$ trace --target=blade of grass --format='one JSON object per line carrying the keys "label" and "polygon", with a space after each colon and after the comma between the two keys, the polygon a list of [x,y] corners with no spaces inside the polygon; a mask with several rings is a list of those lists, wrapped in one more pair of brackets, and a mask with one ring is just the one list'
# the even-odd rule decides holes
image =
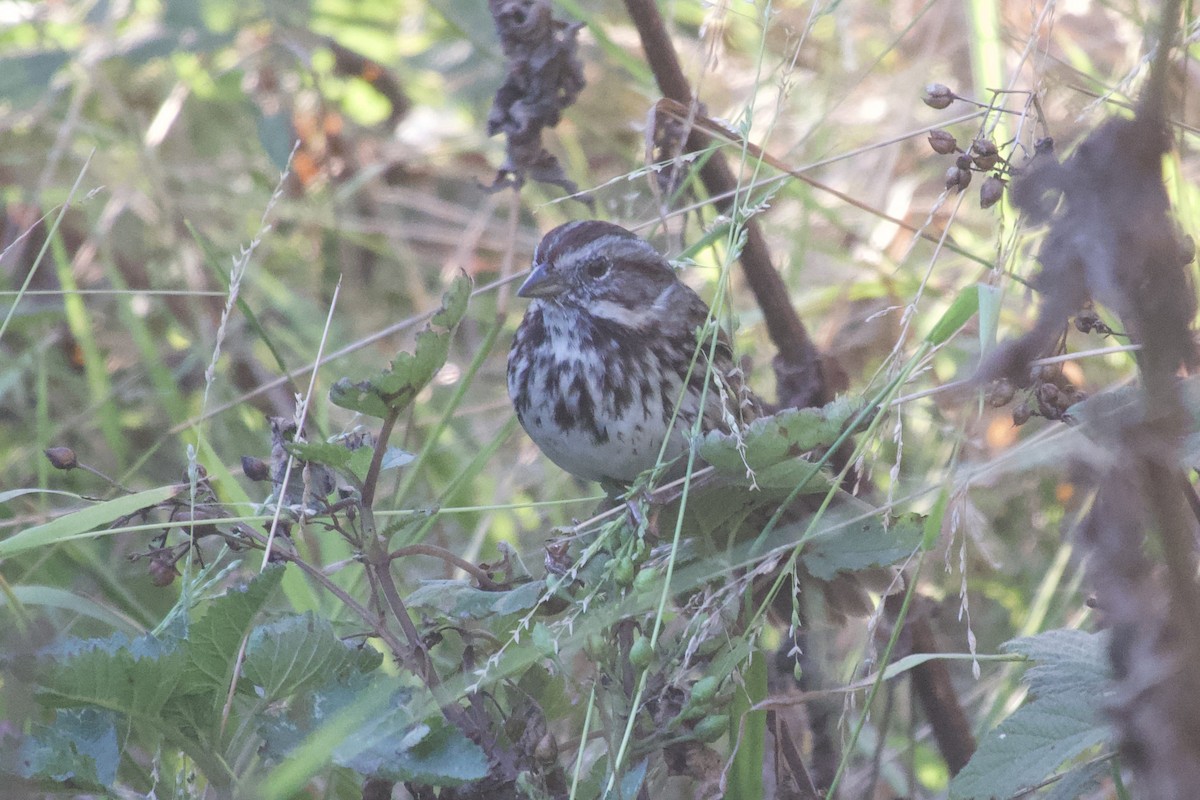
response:
{"label": "blade of grass", "polygon": [[764,788],[762,774],[765,761],[766,721],[766,712],[750,710],[765,699],[768,693],[766,657],[761,650],[755,650],[751,656],[750,662],[743,671],[744,691],[735,692],[730,718],[730,740],[737,742],[738,749],[731,765],[729,787],[729,796],[754,800],[763,797]]}
{"label": "blade of grass", "polygon": [[46,523],[26,529],[0,542],[0,558],[9,557],[25,551],[75,539],[103,535],[106,531],[96,529],[127,515],[162,502],[179,494],[184,487],[180,485],[166,485],[102,502],[70,513]]}
{"label": "blade of grass", "polygon": [[50,236],[51,249],[59,283],[63,289],[64,316],[72,336],[79,347],[89,394],[95,409],[95,421],[117,463],[124,466],[129,450],[123,437],[117,406],[112,400],[113,392],[105,356],[95,335],[96,327],[82,297],[77,294],[78,286],[74,276],[72,260],[58,231]]}

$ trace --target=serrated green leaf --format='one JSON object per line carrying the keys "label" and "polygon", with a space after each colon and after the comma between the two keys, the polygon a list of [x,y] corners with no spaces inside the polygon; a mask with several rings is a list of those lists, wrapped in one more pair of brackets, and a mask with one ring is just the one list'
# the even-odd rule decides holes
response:
{"label": "serrated green leaf", "polygon": [[562,673],[552,674],[542,664],[532,664],[520,677],[515,688],[510,684],[505,684],[510,706],[514,708],[519,707],[533,699],[546,720],[556,720],[571,712],[574,704],[566,689],[566,678]]}
{"label": "serrated green leaf", "polygon": [[389,369],[370,380],[354,382],[342,377],[331,389],[329,398],[335,404],[353,411],[382,418],[407,407],[444,364],[448,354],[452,333],[465,313],[471,285],[469,278],[459,274],[444,294],[441,309],[434,314],[426,328],[417,335],[413,353],[401,352],[394,359]]}
{"label": "serrated green leaf", "polygon": [[422,608],[441,612],[454,619],[483,619],[491,616],[518,613],[533,607],[546,590],[545,581],[534,581],[520,585],[508,591],[485,591],[463,581],[448,580],[424,581],[422,586],[409,595],[405,602],[411,608]]}
{"label": "serrated green leaf", "polygon": [[[738,530],[754,510],[770,502],[776,502],[744,485],[737,485],[705,487],[689,495],[685,512],[684,529],[689,535],[699,534],[704,537],[715,537],[719,544],[729,540],[729,535]],[[679,506],[677,502],[660,510],[658,521],[660,530],[671,531],[675,529]]]}
{"label": "serrated green leaf", "polygon": [[48,726],[37,724],[33,725],[29,736],[21,743],[20,754],[15,765],[16,771],[27,779],[67,784],[77,789],[88,787],[110,787],[115,783],[120,754],[116,729],[116,716],[110,712],[93,708],[57,710],[54,724]]}
{"label": "serrated green leaf", "polygon": [[163,710],[174,694],[184,673],[185,655],[179,648],[165,645],[149,635],[132,640],[119,635],[104,640],[76,641],[67,646],[74,651],[62,660],[47,663],[38,673],[37,679],[42,688],[37,695],[40,702],[55,707],[95,706],[124,714],[154,729],[161,724]]}
{"label": "serrated green leaf", "polygon": [[388,416],[389,412],[389,405],[380,395],[375,386],[369,381],[352,382],[347,378],[342,377],[331,387],[329,395],[331,402],[343,408],[370,416],[381,418]]}
{"label": "serrated green leaf", "polygon": [[1081,798],[1097,796],[1096,792],[1112,771],[1112,764],[1105,761],[1080,764],[1066,771],[1040,800],[1077,800]]}
{"label": "serrated green leaf", "polygon": [[1002,646],[1003,651],[1019,653],[1036,663],[1025,672],[1024,680],[1033,694],[1042,697],[1064,693],[1077,693],[1093,697],[1107,690],[1111,676],[1106,652],[1108,637],[1107,633],[1097,633],[1068,629],[1059,629],[1013,640]]}
{"label": "serrated green leaf", "polygon": [[328,466],[335,469],[342,469],[351,461],[352,451],[341,444],[325,442],[288,442],[283,445],[288,452],[303,461],[314,462]]}
{"label": "serrated green leaf", "polygon": [[442,306],[431,319],[431,325],[448,330],[457,326],[465,315],[468,306],[472,284],[470,278],[463,273],[459,273],[455,278],[442,297]]}
{"label": "serrated green leaf", "polygon": [[271,564],[245,587],[231,590],[209,602],[204,616],[191,624],[186,649],[188,660],[186,689],[193,690],[205,685],[222,692],[229,686],[243,638],[249,633],[254,620],[282,579],[284,572],[283,565]]}
{"label": "serrated green leaf", "polygon": [[[305,442],[284,444],[287,451],[303,461],[319,463],[340,471],[351,473],[361,480],[365,477],[374,454],[374,448],[368,445],[363,445],[351,450],[342,443],[336,442]],[[398,447],[389,446],[385,452],[381,465],[381,472],[407,465],[415,459],[415,455]]]}
{"label": "serrated green leaf", "polygon": [[247,645],[243,671],[244,678],[256,688],[258,694],[268,702],[273,702],[298,692],[310,690],[333,682],[348,671],[368,672],[377,667],[382,658],[378,651],[347,646],[336,635],[329,621],[309,614],[290,616],[256,628],[253,632]]}
{"label": "serrated green leaf", "polygon": [[354,711],[354,706],[362,700],[370,700],[369,713],[345,729],[345,734],[336,738],[329,756],[333,763],[353,769],[362,774],[400,781],[415,781],[436,786],[453,785],[484,777],[487,773],[487,761],[481,749],[455,729],[448,726],[440,715],[421,719],[414,718],[414,709],[436,708],[436,701],[421,689],[396,686],[393,678],[370,676],[354,672],[314,692],[302,702],[296,703],[284,712],[264,717],[259,729],[264,741],[263,754],[275,761],[283,760],[312,735],[320,733],[323,726],[345,724],[342,714]]}
{"label": "serrated green leaf", "polygon": [[1024,676],[1032,698],[982,739],[974,756],[950,784],[950,797],[955,800],[1012,796],[1043,781],[1065,762],[1112,738],[1112,730],[1103,717],[1104,697],[1111,691],[1106,656],[1107,634],[1068,630],[1056,630],[1012,641],[1003,649],[1021,653],[1037,662]]}
{"label": "serrated green leaf", "polygon": [[384,762],[377,774],[393,780],[440,786],[453,785],[481,779],[488,774],[487,757],[479,746],[469,740],[459,731],[436,717],[429,721],[430,730],[421,740],[410,747],[397,752],[394,757]]}
{"label": "serrated green leaf", "polygon": [[815,577],[824,580],[832,580],[838,572],[851,571],[891,565],[908,557],[921,547],[924,534],[924,517],[913,512],[891,520],[887,526],[881,516],[875,516],[852,523],[823,529],[810,537],[801,557],[807,571]]}
{"label": "serrated green leaf", "polygon": [[699,442],[698,455],[720,472],[730,475],[743,475],[748,467],[756,472],[789,459],[795,459],[817,448],[830,446],[839,438],[862,407],[858,402],[845,398],[839,398],[821,408],[789,409],[755,420],[738,436],[715,431],[706,434]]}
{"label": "serrated green leaf", "polygon": [[[832,477],[828,470],[814,463],[801,459],[792,459],[754,471],[753,482],[759,491],[774,490],[773,494],[781,499],[798,490],[798,495],[813,494],[824,494],[832,487]],[[746,485],[750,486],[749,479],[745,479]]]}

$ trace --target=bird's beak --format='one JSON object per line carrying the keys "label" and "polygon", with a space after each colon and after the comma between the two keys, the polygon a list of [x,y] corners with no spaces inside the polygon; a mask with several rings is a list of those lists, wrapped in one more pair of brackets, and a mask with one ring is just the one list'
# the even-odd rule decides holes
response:
{"label": "bird's beak", "polygon": [[535,263],[530,274],[517,291],[518,296],[526,298],[542,298],[555,296],[567,288],[566,283],[562,280],[562,276],[556,272],[550,270],[547,262]]}

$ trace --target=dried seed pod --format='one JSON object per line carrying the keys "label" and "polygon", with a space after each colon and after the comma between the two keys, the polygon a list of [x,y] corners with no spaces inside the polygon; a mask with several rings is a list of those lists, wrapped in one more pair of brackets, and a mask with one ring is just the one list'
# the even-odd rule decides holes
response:
{"label": "dried seed pod", "polygon": [[994,205],[1002,198],[1005,186],[1004,180],[994,175],[988,177],[981,186],[980,191],[980,199],[981,207],[985,209]]}
{"label": "dried seed pod", "polygon": [[1051,383],[1043,383],[1037,390],[1038,411],[1048,419],[1059,419],[1063,408],[1063,395],[1057,386]]}
{"label": "dried seed pod", "polygon": [[1039,401],[1051,405],[1057,405],[1061,397],[1061,393],[1058,386],[1052,383],[1047,382],[1038,387],[1037,393]]}
{"label": "dried seed pod", "polygon": [[1101,328],[1107,328],[1100,318],[1097,312],[1090,307],[1079,312],[1074,319],[1074,325],[1079,332],[1087,334],[1094,331],[1101,332]]}
{"label": "dried seed pod", "polygon": [[947,131],[942,129],[936,129],[929,132],[928,141],[932,149],[938,154],[947,155],[958,151],[958,145],[955,137]]}
{"label": "dried seed pod", "polygon": [[991,383],[988,387],[986,397],[988,405],[992,407],[1002,407],[1011,402],[1015,395],[1015,388],[1009,380],[1002,378]]}
{"label": "dried seed pod", "polygon": [[960,192],[964,190],[969,186],[971,179],[971,173],[969,169],[963,169],[957,165],[949,168],[946,173],[945,178],[945,186],[948,190],[952,189]]}
{"label": "dried seed pod", "polygon": [[154,556],[149,563],[148,569],[153,585],[157,587],[161,588],[171,585],[179,574],[172,561],[168,558],[160,556]]}
{"label": "dried seed pod", "polygon": [[241,460],[242,464],[243,472],[247,478],[253,481],[265,481],[270,480],[270,466],[264,459],[248,456],[243,456]]}
{"label": "dried seed pod", "polygon": [[995,143],[987,139],[976,139],[972,144],[969,151],[973,161],[978,168],[985,171],[993,168],[1001,160]]}
{"label": "dried seed pod", "polygon": [[76,468],[78,465],[77,457],[75,451],[68,447],[54,447],[44,450],[45,455],[55,469],[67,471]]}
{"label": "dried seed pod", "polygon": [[945,109],[952,103],[955,98],[954,92],[948,87],[939,83],[933,83],[927,85],[924,90],[923,101],[925,104],[935,109]]}
{"label": "dried seed pod", "polygon": [[1020,427],[1030,420],[1033,414],[1032,408],[1027,400],[1023,400],[1013,407],[1012,416],[1014,426]]}

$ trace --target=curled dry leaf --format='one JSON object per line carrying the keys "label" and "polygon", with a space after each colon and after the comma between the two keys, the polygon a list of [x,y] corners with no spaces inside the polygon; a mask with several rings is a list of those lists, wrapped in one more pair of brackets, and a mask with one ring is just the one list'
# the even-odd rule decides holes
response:
{"label": "curled dry leaf", "polygon": [[527,178],[559,186],[571,194],[577,191],[575,184],[567,178],[558,161],[542,144],[542,131],[558,124],[562,111],[573,103],[585,84],[576,38],[582,23],[570,23],[554,18],[549,0],[488,0],[507,63],[505,80],[495,95],[487,126],[489,135],[504,133],[507,139],[505,160],[498,171],[492,189],[521,186]]}

